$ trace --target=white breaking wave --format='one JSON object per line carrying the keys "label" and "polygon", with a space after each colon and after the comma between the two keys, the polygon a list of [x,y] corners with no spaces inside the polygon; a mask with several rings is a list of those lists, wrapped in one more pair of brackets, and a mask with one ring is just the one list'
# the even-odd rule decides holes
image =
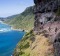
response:
{"label": "white breaking wave", "polygon": [[2,28],[1,30],[0,28],[0,32],[7,32],[12,30],[8,28]]}

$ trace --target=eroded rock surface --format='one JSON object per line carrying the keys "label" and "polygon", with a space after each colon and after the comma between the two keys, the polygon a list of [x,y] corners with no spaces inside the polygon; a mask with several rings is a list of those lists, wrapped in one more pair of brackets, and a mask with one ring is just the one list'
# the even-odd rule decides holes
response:
{"label": "eroded rock surface", "polygon": [[60,47],[60,34],[59,36],[60,32],[60,16],[57,16],[56,13],[57,11],[60,7],[60,0],[34,0],[35,5],[34,8],[35,19],[34,26],[34,30],[37,34],[42,32],[45,31],[47,31],[44,33],[49,35],[48,36],[51,41],[51,43],[52,41],[55,49],[55,53],[54,56],[60,56],[60,49],[59,51]]}

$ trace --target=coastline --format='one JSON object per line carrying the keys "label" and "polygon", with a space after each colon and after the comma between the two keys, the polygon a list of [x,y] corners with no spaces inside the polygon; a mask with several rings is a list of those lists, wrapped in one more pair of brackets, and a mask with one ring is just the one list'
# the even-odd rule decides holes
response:
{"label": "coastline", "polygon": [[12,26],[11,25],[11,29],[14,30],[18,31],[29,32],[28,30],[21,29],[17,29]]}
{"label": "coastline", "polygon": [[17,29],[12,26],[8,24],[3,22],[4,21],[0,21],[0,23],[7,25],[9,25],[10,26],[12,30],[21,31],[26,32],[30,32],[27,30],[21,29]]}

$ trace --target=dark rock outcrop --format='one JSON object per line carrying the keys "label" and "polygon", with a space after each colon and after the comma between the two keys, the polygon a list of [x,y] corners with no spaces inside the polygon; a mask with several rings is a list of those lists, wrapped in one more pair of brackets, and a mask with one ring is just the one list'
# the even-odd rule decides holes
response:
{"label": "dark rock outcrop", "polygon": [[60,56],[60,49],[59,51],[60,45],[60,16],[57,16],[56,13],[57,11],[60,7],[60,0],[34,0],[35,5],[34,8],[35,19],[34,26],[34,31],[37,33],[44,32],[42,31],[47,31],[46,35],[47,33],[49,36],[49,38],[53,43],[55,50],[54,56]]}
{"label": "dark rock outcrop", "polygon": [[54,45],[54,47],[55,51],[54,56],[60,56],[60,33],[58,34],[57,34],[56,38],[53,45]]}
{"label": "dark rock outcrop", "polygon": [[[35,32],[42,32],[43,30],[47,30],[48,33],[52,33],[52,32],[55,33],[56,36],[57,33],[55,33],[55,28],[58,27],[57,29],[60,30],[60,27],[59,26],[60,23],[57,22],[60,22],[60,17],[59,16],[56,16],[56,13],[58,9],[60,8],[60,0],[34,0],[35,6],[34,6],[35,22],[34,22],[34,30]],[[51,31],[51,32],[49,31],[49,28],[53,28]],[[54,24],[56,27],[53,27]],[[54,32],[52,30],[54,30]],[[47,29],[48,29],[48,30]],[[49,32],[48,31],[49,31]],[[52,35],[52,34],[51,34]],[[54,37],[55,37],[55,36]]]}
{"label": "dark rock outcrop", "polygon": [[34,0],[34,2],[36,5],[35,6],[34,13],[38,13],[49,12],[54,11],[54,12],[58,9],[58,5],[59,7],[60,5],[59,1],[60,2],[59,0]]}
{"label": "dark rock outcrop", "polygon": [[[60,1],[58,0],[34,0],[35,5],[34,8],[35,20],[35,24],[34,25],[36,30],[36,27],[39,27],[39,25],[45,24],[47,22],[52,20],[53,21],[54,20],[56,16],[55,13],[58,9],[60,6]],[[37,29],[38,29],[39,28],[37,28]]]}

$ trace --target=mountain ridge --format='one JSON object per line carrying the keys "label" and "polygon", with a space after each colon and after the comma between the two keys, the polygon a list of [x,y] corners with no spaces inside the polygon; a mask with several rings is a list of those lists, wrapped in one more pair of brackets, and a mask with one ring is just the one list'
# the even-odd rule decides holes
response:
{"label": "mountain ridge", "polygon": [[27,30],[31,30],[32,29],[34,25],[33,26],[34,22],[34,18],[33,20],[34,16],[33,11],[33,6],[31,6],[27,8],[26,7],[25,11],[24,11],[21,13],[20,14],[11,16],[6,18],[6,19],[8,19],[3,22],[6,23],[12,26],[13,28],[18,29]]}

